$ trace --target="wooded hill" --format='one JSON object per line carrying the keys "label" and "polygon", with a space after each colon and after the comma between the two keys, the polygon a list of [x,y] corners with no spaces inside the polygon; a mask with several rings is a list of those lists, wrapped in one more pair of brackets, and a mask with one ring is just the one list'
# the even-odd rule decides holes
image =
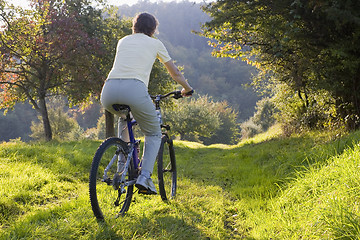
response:
{"label": "wooded hill", "polygon": [[[185,1],[179,3],[173,2],[167,3],[163,2],[159,3],[152,3],[144,1],[132,6],[124,5],[118,7],[118,12],[121,17],[126,18],[132,18],[136,13],[145,11],[154,14],[158,19],[160,23],[158,37],[165,44],[174,60],[176,60],[178,65],[184,68],[183,72],[198,94],[211,96],[216,101],[221,101],[226,100],[233,109],[238,112],[238,121],[241,123],[253,115],[255,103],[259,99],[254,92],[249,88],[245,89],[244,85],[250,83],[251,73],[254,69],[240,61],[227,58],[216,58],[211,56],[212,49],[208,44],[207,39],[194,33],[194,31],[199,31],[201,24],[209,20],[209,18],[201,9],[201,5]],[[18,104],[14,111],[10,111],[5,115],[0,114],[0,126],[7,126],[0,129],[0,141],[12,139],[20,137],[24,140],[31,140],[29,139],[31,121],[36,121],[37,119],[35,110],[28,105]],[[93,112],[77,119],[81,127],[85,130],[91,127],[95,127],[98,120],[99,114]]]}

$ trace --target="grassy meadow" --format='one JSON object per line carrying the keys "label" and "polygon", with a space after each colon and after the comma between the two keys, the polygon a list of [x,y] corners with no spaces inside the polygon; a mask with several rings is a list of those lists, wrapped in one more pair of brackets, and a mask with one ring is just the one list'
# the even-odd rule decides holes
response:
{"label": "grassy meadow", "polygon": [[88,196],[88,175],[93,155],[100,142],[94,141],[35,143],[24,143],[17,140],[0,144],[0,239],[254,239],[360,239],[360,131],[340,137],[334,133],[314,132],[288,138],[282,138],[276,126],[266,133],[242,142],[235,146],[221,145],[205,146],[194,142],[175,141],[178,171],[178,189],[176,198],[168,202],[162,202],[160,196],[143,196],[135,193],[130,210],[125,216],[105,222],[99,222],[93,217]]}

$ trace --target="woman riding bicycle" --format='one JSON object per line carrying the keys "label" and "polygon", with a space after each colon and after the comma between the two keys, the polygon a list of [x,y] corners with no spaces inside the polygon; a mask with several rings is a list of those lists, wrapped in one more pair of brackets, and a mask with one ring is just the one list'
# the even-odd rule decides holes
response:
{"label": "woman riding bicycle", "polygon": [[[170,57],[166,48],[160,40],[153,38],[158,22],[155,17],[147,13],[142,13],[133,18],[133,34],[126,36],[119,40],[117,47],[116,54],[113,66],[103,87],[101,95],[101,102],[105,109],[114,114],[118,114],[113,108],[113,104],[122,104],[130,106],[133,116],[136,120],[145,136],[144,150],[142,158],[141,172],[136,182],[136,187],[143,191],[153,194],[157,193],[151,177],[161,141],[161,129],[154,105],[148,92],[148,86],[150,74],[153,65],[157,57],[163,63],[173,79],[184,87],[181,91],[184,96],[193,89],[192,88],[181,73]],[[129,141],[127,131],[123,131],[121,138],[125,141]],[[121,124],[122,128],[126,128],[126,124]]]}

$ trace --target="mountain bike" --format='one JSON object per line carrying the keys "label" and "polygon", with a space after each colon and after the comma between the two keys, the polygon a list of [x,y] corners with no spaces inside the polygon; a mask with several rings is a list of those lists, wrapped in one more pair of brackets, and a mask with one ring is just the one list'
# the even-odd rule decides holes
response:
{"label": "mountain bike", "polygon": [[[117,137],[111,137],[102,142],[96,152],[92,162],[89,181],[89,192],[92,209],[94,214],[97,219],[102,220],[106,217],[116,216],[117,217],[126,213],[129,209],[134,192],[134,186],[139,175],[141,167],[141,160],[139,159],[140,147],[140,140],[135,140],[133,128],[137,123],[132,116],[130,107],[126,105],[114,104],[113,108],[118,112],[119,118],[118,132]],[[154,103],[161,127],[163,129],[161,143],[157,158],[157,170],[159,191],[161,198],[165,201],[176,196],[177,184],[177,174],[175,152],[172,140],[166,131],[170,130],[170,126],[162,124],[162,117],[160,105],[161,100],[171,96],[176,99],[182,98],[181,91],[174,91],[163,95],[151,96]],[[127,128],[130,141],[126,142],[121,139],[121,132],[120,125],[121,119],[126,119]],[[191,96],[193,91],[186,94]]]}

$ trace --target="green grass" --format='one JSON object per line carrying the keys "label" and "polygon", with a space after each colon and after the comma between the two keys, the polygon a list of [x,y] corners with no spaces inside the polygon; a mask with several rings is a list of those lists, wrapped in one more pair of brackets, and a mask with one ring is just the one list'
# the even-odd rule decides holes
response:
{"label": "green grass", "polygon": [[93,216],[88,197],[88,175],[93,155],[99,145],[99,141],[36,143],[8,142],[0,145],[0,239],[360,239],[360,233],[360,131],[338,138],[331,133],[315,132],[289,138],[282,138],[277,127],[268,132],[234,146],[220,145],[205,146],[198,143],[175,141],[178,170],[178,193],[176,199],[166,202],[161,201],[160,196],[144,196],[136,194],[129,211],[125,216],[103,223],[97,222]]}

